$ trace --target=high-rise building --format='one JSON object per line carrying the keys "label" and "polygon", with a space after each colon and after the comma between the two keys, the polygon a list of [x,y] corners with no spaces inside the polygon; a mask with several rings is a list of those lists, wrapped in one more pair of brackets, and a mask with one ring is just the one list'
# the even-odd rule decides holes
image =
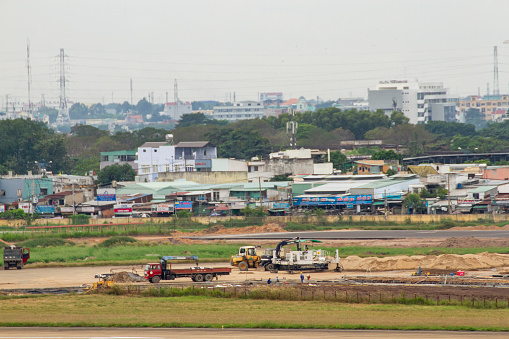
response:
{"label": "high-rise building", "polygon": [[241,102],[234,102],[232,106],[218,106],[214,107],[213,115],[213,119],[220,120],[224,120],[233,121],[249,119],[262,118],[265,114],[265,110],[263,102],[255,101],[245,101]]}
{"label": "high-rise building", "polygon": [[416,80],[414,81],[404,80],[392,80],[388,81],[380,81],[375,90],[368,90],[369,109],[372,111],[379,110],[383,110],[387,115],[396,110],[401,112],[410,119],[410,123],[417,124],[427,123],[429,121],[445,121],[450,122],[458,120],[457,108],[458,98],[449,94],[448,89],[443,87],[443,83],[420,83]]}

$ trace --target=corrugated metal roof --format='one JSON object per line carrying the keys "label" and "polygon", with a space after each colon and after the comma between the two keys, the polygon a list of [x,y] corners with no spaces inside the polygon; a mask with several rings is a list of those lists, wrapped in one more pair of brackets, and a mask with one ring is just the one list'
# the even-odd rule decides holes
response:
{"label": "corrugated metal roof", "polygon": [[139,147],[144,147],[159,148],[157,147],[168,145],[168,143],[166,142],[145,142],[144,144]]}
{"label": "corrugated metal roof", "polygon": [[197,141],[193,142],[180,142],[174,146],[177,148],[181,148],[198,147],[196,148],[204,147],[210,143],[207,141]]}
{"label": "corrugated metal roof", "polygon": [[486,192],[490,190],[495,189],[498,187],[496,186],[481,186],[474,189],[469,190],[468,192],[471,193],[481,193]]}

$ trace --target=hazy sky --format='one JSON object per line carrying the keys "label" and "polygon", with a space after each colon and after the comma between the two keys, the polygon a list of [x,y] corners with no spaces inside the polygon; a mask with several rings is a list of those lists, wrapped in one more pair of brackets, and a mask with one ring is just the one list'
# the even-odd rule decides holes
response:
{"label": "hazy sky", "polygon": [[130,101],[129,81],[133,80],[133,103],[153,92],[155,102],[165,102],[166,92],[173,102],[174,79],[178,79],[179,98],[186,101],[199,100],[227,100],[234,91],[238,100],[256,100],[260,92],[283,92],[285,99],[296,97],[331,99],[354,96],[367,97],[367,88],[374,88],[379,80],[406,78],[442,82],[456,95],[476,94],[479,86],[484,95],[488,81],[493,92],[493,46],[498,45],[500,93],[509,92],[509,44],[502,43],[509,38],[509,0],[435,0],[415,1],[409,0],[295,1],[261,0],[145,1],[123,0],[0,0],[0,105],[7,95],[20,101],[27,101],[26,43],[30,39],[30,62],[32,69],[32,101],[39,101],[43,93],[47,100],[57,100],[59,95],[59,51],[63,47],[66,56],[67,94],[70,100],[88,103]]}

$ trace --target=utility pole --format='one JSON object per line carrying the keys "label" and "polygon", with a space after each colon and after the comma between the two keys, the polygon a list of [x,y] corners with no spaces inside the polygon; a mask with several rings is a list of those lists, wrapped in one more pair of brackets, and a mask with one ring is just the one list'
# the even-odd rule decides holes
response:
{"label": "utility pole", "polygon": [[500,94],[499,90],[499,86],[498,67],[498,55],[497,46],[494,46],[494,84],[493,93],[494,95],[498,95]]}
{"label": "utility pole", "polygon": [[262,197],[261,181],[261,177],[259,175],[259,190],[260,200],[259,198],[260,202],[260,209],[263,213]]}
{"label": "utility pole", "polygon": [[452,210],[451,212],[451,207],[450,190],[450,174],[452,173],[447,173],[447,177],[448,193],[448,214],[451,214]]}
{"label": "utility pole", "polygon": [[29,58],[30,54],[29,49],[29,41],[27,38],[27,78],[28,98],[28,111],[31,115],[33,112],[32,113],[31,97],[31,70]]}
{"label": "utility pole", "polygon": [[174,116],[174,120],[177,120],[179,117],[179,105],[178,90],[178,86],[177,79],[174,79],[174,95],[175,107]]}
{"label": "utility pole", "polygon": [[133,105],[133,86],[132,77],[130,80],[130,104]]}

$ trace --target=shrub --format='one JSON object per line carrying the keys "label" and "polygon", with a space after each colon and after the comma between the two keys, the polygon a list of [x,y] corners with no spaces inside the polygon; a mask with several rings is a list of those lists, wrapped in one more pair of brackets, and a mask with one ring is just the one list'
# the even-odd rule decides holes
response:
{"label": "shrub", "polygon": [[125,245],[131,243],[135,243],[138,241],[137,240],[131,237],[125,236],[114,236],[104,241],[99,244],[99,247],[112,247]]}
{"label": "shrub", "polygon": [[31,248],[40,247],[44,248],[49,247],[63,246],[67,244],[75,244],[59,238],[37,238],[39,239],[28,240],[21,243],[19,244],[22,246]]}
{"label": "shrub", "polygon": [[68,217],[72,220],[72,225],[76,225],[89,224],[89,222],[90,216],[82,214],[77,214],[79,215],[72,215]]}

